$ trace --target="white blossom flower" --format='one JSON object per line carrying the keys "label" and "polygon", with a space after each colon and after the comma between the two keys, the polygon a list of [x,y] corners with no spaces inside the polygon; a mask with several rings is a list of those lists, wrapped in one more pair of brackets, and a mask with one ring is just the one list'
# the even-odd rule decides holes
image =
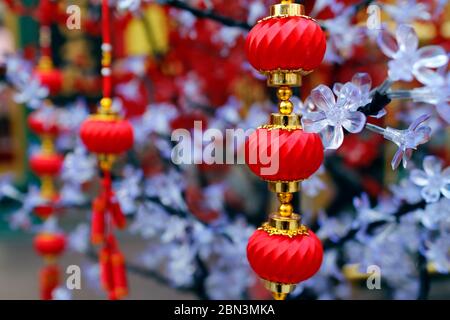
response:
{"label": "white blossom flower", "polygon": [[116,196],[125,215],[126,214],[134,213],[137,209],[137,200],[142,193],[141,183],[143,178],[143,174],[142,170],[134,168],[130,166],[126,166],[123,173],[124,178],[120,181],[119,185],[116,189]]}
{"label": "white blossom flower", "polygon": [[415,169],[411,171],[410,179],[414,183],[422,188],[421,194],[427,203],[435,202],[439,200],[441,194],[450,200],[450,167],[448,167],[444,170],[442,170],[443,164],[441,160],[433,156],[426,156],[423,162],[423,166],[424,170]]}
{"label": "white blossom flower", "polygon": [[356,111],[361,100],[360,91],[353,83],[346,83],[340,89],[336,99],[331,89],[324,85],[320,85],[313,90],[309,99],[312,104],[319,109],[319,111],[306,113],[302,118],[302,124],[305,131],[320,133],[325,148],[330,149],[337,149],[342,145],[344,138],[344,133],[343,128],[352,133],[360,132],[364,127],[366,121],[366,117],[362,112]]}
{"label": "white blossom flower", "polygon": [[383,10],[399,24],[404,24],[411,23],[417,20],[427,21],[431,19],[431,15],[428,11],[428,5],[424,3],[419,3],[415,0],[397,0],[395,4],[382,4]]}
{"label": "white blossom flower", "polygon": [[314,174],[307,179],[301,182],[301,186],[302,192],[303,192],[309,197],[313,198],[317,196],[321,191],[326,189],[326,185],[322,180],[320,177],[325,171],[323,164]]}
{"label": "white blossom flower", "polygon": [[391,185],[389,188],[393,194],[394,198],[399,200],[404,201],[409,204],[414,204],[419,203],[422,199],[421,193],[419,188],[409,179],[402,179],[399,183],[395,185]]}
{"label": "white blossom flower", "polygon": [[449,105],[450,97],[450,72],[448,72],[446,76],[441,74],[437,72],[430,82],[429,81],[425,87],[415,88],[410,91],[411,96],[414,102],[422,102],[434,105],[436,106],[436,110],[441,117],[448,123],[450,123],[450,103]]}
{"label": "white blossom flower", "polygon": [[354,46],[360,44],[363,39],[364,33],[364,29],[360,26],[356,25],[351,22],[353,15],[353,10],[350,8],[331,19],[323,20],[323,24],[329,34],[325,59],[327,61],[332,61],[341,63],[343,59],[350,58],[353,54]]}
{"label": "white blossom flower", "polygon": [[64,160],[62,170],[61,176],[63,180],[67,182],[71,182],[77,184],[82,184],[92,179],[96,173],[96,168],[97,163],[95,157],[87,152],[84,146],[78,141],[78,145],[73,152],[67,154]]}
{"label": "white blossom flower", "polygon": [[71,249],[77,252],[85,253],[89,249],[90,237],[90,229],[87,223],[80,223],[75,229],[75,230],[70,233],[68,239],[68,244]]}
{"label": "white blossom flower", "polygon": [[442,226],[440,225],[450,222],[450,200],[446,198],[442,198],[438,201],[433,203],[428,203],[425,208],[426,209],[421,210],[417,210],[415,213],[418,220],[428,229],[432,230],[436,230]]}
{"label": "white blossom flower", "polygon": [[438,272],[446,274],[450,273],[450,238],[448,234],[443,236],[439,237],[433,241],[426,242],[427,247],[425,251],[425,256],[427,257],[428,261],[432,262]]}
{"label": "white blossom flower", "polygon": [[416,33],[412,27],[407,25],[400,25],[396,31],[395,39],[388,31],[382,30],[379,34],[378,39],[378,44],[383,53],[391,59],[388,63],[388,71],[389,79],[393,81],[403,80],[404,81],[411,81],[415,78],[423,84],[427,84],[432,83],[437,76],[433,69],[443,66],[449,61],[446,52],[442,47],[434,45],[425,47],[418,49],[418,38]]}
{"label": "white blossom flower", "polygon": [[383,136],[387,139],[395,143],[398,147],[398,148],[391,162],[392,169],[395,170],[400,164],[402,162],[405,169],[410,158],[411,158],[413,151],[417,149],[417,146],[425,143],[429,141],[431,136],[431,128],[422,124],[429,119],[430,115],[425,114],[416,119],[407,129],[403,130],[396,129],[388,127],[384,130]]}

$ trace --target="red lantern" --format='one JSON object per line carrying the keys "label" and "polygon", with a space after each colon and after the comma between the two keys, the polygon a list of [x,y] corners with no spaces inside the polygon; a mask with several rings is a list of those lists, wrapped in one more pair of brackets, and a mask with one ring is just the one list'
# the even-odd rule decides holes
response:
{"label": "red lantern", "polygon": [[130,149],[133,144],[133,130],[131,125],[128,121],[119,119],[104,120],[100,117],[92,116],[82,124],[80,131],[80,135],[83,142],[89,151],[99,154],[120,154]]}
{"label": "red lantern", "polygon": [[65,248],[66,244],[66,239],[64,235],[59,233],[51,233],[45,232],[37,235],[34,239],[34,247],[37,253],[45,257],[52,257],[61,255]]}
{"label": "red lantern", "polygon": [[259,21],[252,29],[249,33],[246,40],[246,51],[249,62],[256,69],[262,73],[268,74],[268,86],[301,86],[301,77],[311,72],[320,65],[324,57],[326,49],[326,40],[325,35],[320,26],[315,20],[304,15],[304,6],[297,4],[284,1],[271,7],[271,15]]}
{"label": "red lantern", "polygon": [[275,17],[264,20],[260,22],[252,29],[248,35],[246,45],[246,50],[249,61],[255,69],[264,72],[268,72],[278,70],[301,70],[307,73],[318,67],[322,61],[326,50],[326,41],[324,33],[321,28],[313,19],[302,16],[290,16],[288,17]]}
{"label": "red lantern", "polygon": [[56,117],[51,117],[49,118],[48,114],[43,113],[36,111],[28,115],[28,126],[35,134],[40,135],[48,134],[49,135],[56,136],[60,132],[60,128],[58,123]]}
{"label": "red lantern", "polygon": [[320,166],[323,161],[324,156],[322,143],[319,136],[313,133],[307,133],[300,129],[293,130],[277,129],[272,130],[263,128],[259,128],[248,139],[245,146],[245,152],[246,162],[250,169],[254,173],[262,179],[269,181],[298,181],[306,179],[314,173]]}
{"label": "red lantern", "polygon": [[58,69],[52,67],[50,68],[38,68],[35,72],[36,75],[42,85],[48,88],[51,95],[56,95],[61,91],[63,83],[63,76],[62,72]]}
{"label": "red lantern", "polygon": [[63,156],[56,154],[50,154],[38,153],[40,154],[33,155],[30,160],[30,165],[31,169],[36,175],[41,176],[56,176],[60,172],[63,162]]}
{"label": "red lantern", "polygon": [[286,235],[271,235],[267,232],[263,230],[258,230],[250,237],[247,249],[247,256],[251,267],[260,278],[273,283],[288,284],[296,284],[313,276],[319,269],[321,265],[323,256],[323,249],[320,241],[314,233],[310,230],[305,231],[305,233],[290,237]]}

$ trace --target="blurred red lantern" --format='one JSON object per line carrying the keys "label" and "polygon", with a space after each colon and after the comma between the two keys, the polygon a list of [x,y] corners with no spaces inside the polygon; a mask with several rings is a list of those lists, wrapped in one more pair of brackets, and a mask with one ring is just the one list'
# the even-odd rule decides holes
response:
{"label": "blurred red lantern", "polygon": [[251,267],[260,278],[270,283],[290,285],[294,285],[311,277],[318,271],[321,265],[323,257],[323,249],[320,241],[314,233],[310,230],[305,230],[305,232],[291,237],[286,235],[270,234],[263,230],[258,230],[250,237],[247,249],[247,256]]}
{"label": "blurred red lantern", "polygon": [[245,146],[245,154],[246,162],[251,171],[262,179],[269,181],[298,181],[306,179],[314,173],[320,166],[324,158],[323,146],[321,141],[319,135],[312,133],[307,133],[300,129],[292,130],[275,129],[271,130],[263,128],[259,128],[248,139]]}
{"label": "blurred red lantern", "polygon": [[61,255],[65,248],[66,244],[66,238],[64,234],[58,233],[54,233],[44,232],[36,235],[34,239],[34,247],[37,253],[42,256],[47,257],[53,257]]}
{"label": "blurred red lantern", "polygon": [[325,35],[319,24],[309,17],[301,16],[280,16],[278,17],[272,17],[262,20],[252,29],[248,35],[246,45],[246,51],[250,64],[256,69],[262,72],[268,72],[280,70],[301,70],[305,72],[311,71],[319,66],[324,56],[326,48],[326,42]]}
{"label": "blurred red lantern", "polygon": [[56,117],[53,117],[41,112],[35,111],[28,116],[28,126],[34,133],[38,135],[42,135],[46,134],[54,136],[58,135],[61,129],[57,121]]}
{"label": "blurred red lantern", "polygon": [[63,159],[64,159],[61,155],[57,154],[52,154],[38,153],[40,154],[33,155],[30,160],[30,165],[31,169],[35,174],[39,176],[43,176],[47,175],[50,176],[54,176],[58,175],[61,169],[63,163]]}
{"label": "blurred red lantern", "polygon": [[105,119],[101,116],[92,116],[83,123],[80,130],[80,135],[83,142],[89,151],[99,154],[111,154],[115,155],[120,154],[128,150],[132,147],[134,138],[131,124],[125,120],[115,118]]}
{"label": "blurred red lantern", "polygon": [[63,76],[62,72],[58,69],[52,67],[50,68],[39,68],[35,70],[35,73],[41,84],[49,89],[50,94],[54,96],[55,95],[59,94],[62,88],[63,84]]}

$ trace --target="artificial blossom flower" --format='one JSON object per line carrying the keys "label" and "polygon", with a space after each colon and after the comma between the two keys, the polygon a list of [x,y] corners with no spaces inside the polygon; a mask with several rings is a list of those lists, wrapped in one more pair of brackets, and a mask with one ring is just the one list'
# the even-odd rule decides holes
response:
{"label": "artificial blossom flower", "polygon": [[428,7],[426,4],[418,2],[415,0],[397,0],[397,4],[382,4],[384,10],[387,14],[393,18],[393,20],[399,24],[411,23],[417,20],[421,20],[426,21],[431,19],[431,15],[428,11]]}
{"label": "artificial blossom flower", "polygon": [[382,52],[392,60],[388,62],[388,71],[389,79],[393,81],[401,80],[410,82],[415,78],[423,84],[428,84],[433,82],[436,77],[436,73],[432,68],[438,68],[444,65],[449,61],[446,52],[442,47],[434,45],[425,47],[418,49],[418,38],[416,33],[412,27],[408,25],[400,25],[396,31],[395,37],[385,30],[380,31],[377,41]]}
{"label": "artificial blossom flower", "polygon": [[441,194],[450,200],[450,167],[448,167],[444,170],[442,170],[443,164],[441,160],[433,156],[426,156],[423,162],[423,170],[417,169],[412,170],[410,177],[411,181],[422,188],[421,193],[424,200],[428,203],[437,202],[439,199]]}
{"label": "artificial blossom flower", "polygon": [[330,149],[337,149],[342,145],[344,138],[344,133],[343,128],[352,133],[360,132],[363,129],[366,122],[366,116],[361,112],[357,111],[361,98],[360,90],[352,83],[346,83],[340,88],[336,99],[331,89],[324,85],[320,85],[312,91],[307,103],[315,106],[319,111],[305,113],[302,119],[302,124],[305,131],[319,133],[325,148]]}
{"label": "artificial blossom flower", "polygon": [[448,123],[450,123],[450,103],[449,105],[450,97],[450,72],[447,73],[447,75],[437,72],[431,81],[427,83],[427,85],[419,88],[415,88],[410,91],[410,94],[414,102],[422,102],[434,105],[436,106],[436,110],[441,117]]}

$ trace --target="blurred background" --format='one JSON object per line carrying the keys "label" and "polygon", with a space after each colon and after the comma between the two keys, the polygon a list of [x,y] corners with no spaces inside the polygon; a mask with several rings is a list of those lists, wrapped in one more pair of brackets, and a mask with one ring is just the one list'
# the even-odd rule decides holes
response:
{"label": "blurred background", "polygon": [[[118,232],[119,247],[126,257],[130,299],[266,299],[271,298],[248,265],[245,251],[247,239],[276,207],[277,200],[267,189],[266,183],[255,177],[245,165],[212,164],[176,165],[171,161],[171,131],[181,128],[194,132],[194,121],[201,121],[204,129],[255,128],[266,122],[270,112],[276,111],[276,94],[247,62],[245,54],[245,35],[258,20],[268,15],[270,5],[277,1],[243,0],[130,1],[112,0],[110,4],[113,53],[113,108],[132,123],[136,135],[133,150],[118,159],[113,171],[113,183],[117,197],[128,223],[126,230]],[[441,49],[447,56],[450,45],[450,6],[447,0],[394,0],[372,1],[346,0],[303,1],[307,13],[320,22],[327,34],[327,51],[323,65],[304,79],[303,87],[294,91],[295,112],[309,112],[308,95],[320,84],[333,88],[336,83],[356,82],[355,74],[364,73],[365,93],[389,86],[381,93],[385,114],[367,116],[368,122],[379,128],[405,130],[422,115],[428,115],[425,124],[431,132],[425,144],[416,143],[399,153],[405,142],[367,129],[355,134],[347,133],[339,148],[327,151],[325,163],[312,178],[304,182],[301,195],[295,198],[296,211],[303,214],[303,221],[316,232],[324,243],[325,257],[319,274],[299,286],[288,299],[450,299],[450,205],[449,138],[449,113],[450,80],[447,63],[431,64],[433,82],[426,82],[411,71],[418,66],[407,62],[428,58],[417,55],[416,48],[407,46],[396,31],[400,25],[410,25],[415,32],[408,41],[418,40],[418,47],[437,46],[431,56]],[[58,260],[59,282],[50,286],[53,299],[102,299],[106,297],[99,284],[98,251],[89,244],[90,205],[100,189],[96,159],[87,152],[79,138],[80,125],[96,108],[101,98],[101,0],[51,1],[52,10],[43,15],[40,0],[11,1],[0,0],[0,299],[38,299],[45,296],[42,272],[47,264],[33,244],[36,235],[44,232],[64,234],[66,245]],[[53,178],[55,185],[51,197],[46,197],[43,179],[30,166],[31,156],[38,153],[51,130],[57,152],[63,157],[61,168]],[[38,75],[45,52],[49,53],[58,80],[55,89]],[[81,290],[69,290],[65,285],[66,267],[77,264],[81,269]],[[381,273],[381,290],[367,288],[368,266],[379,266]],[[413,170],[424,170],[426,183],[410,177]],[[403,157],[410,161],[392,168],[391,159]],[[76,24],[78,11],[80,26],[70,29],[67,22],[72,16]],[[436,181],[432,198],[422,189],[432,184]],[[429,72],[419,68],[419,75]]]}

